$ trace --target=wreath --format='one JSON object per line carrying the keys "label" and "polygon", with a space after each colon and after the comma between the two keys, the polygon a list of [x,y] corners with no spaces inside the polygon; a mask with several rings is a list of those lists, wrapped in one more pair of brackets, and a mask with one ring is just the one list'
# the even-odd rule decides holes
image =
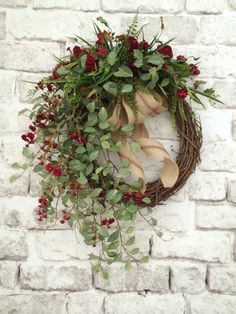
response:
{"label": "wreath", "polygon": [[[78,230],[83,237],[86,244],[94,247],[99,245],[101,253],[89,255],[97,261],[93,264],[93,272],[102,271],[104,278],[108,277],[102,261],[109,263],[124,261],[126,270],[132,266],[132,262],[141,263],[148,260],[148,256],[142,256],[135,244],[134,224],[137,216],[141,217],[160,235],[156,220],[151,217],[152,207],[163,202],[180,189],[194,170],[200,159],[200,150],[202,142],[201,124],[193,113],[190,105],[192,101],[203,105],[200,95],[219,102],[212,89],[203,89],[205,82],[195,79],[200,73],[197,58],[179,55],[175,59],[169,42],[162,42],[158,34],[150,43],[144,39],[143,28],[138,26],[136,15],[126,33],[117,36],[102,17],[96,18],[106,30],[101,30],[95,22],[94,27],[97,39],[95,43],[89,43],[77,35],[73,40],[81,43],[68,48],[65,56],[57,60],[57,64],[51,75],[38,82],[30,92],[33,105],[32,110],[24,109],[19,113],[28,116],[32,121],[27,132],[21,136],[25,144],[22,152],[30,161],[24,164],[14,163],[12,167],[26,169],[30,166],[41,178],[42,193],[38,201],[37,215],[40,222],[46,222],[50,225],[59,220],[61,224],[67,223]],[[180,149],[175,161],[161,143],[149,137],[144,118],[148,116],[154,117],[165,111],[169,111],[173,125],[176,129],[180,139]],[[146,183],[143,168],[138,155],[140,150],[148,156],[157,156],[163,158],[163,166],[160,172],[160,178],[153,182]],[[12,182],[21,174],[11,177]],[[115,160],[114,156],[119,156],[119,161]]]}

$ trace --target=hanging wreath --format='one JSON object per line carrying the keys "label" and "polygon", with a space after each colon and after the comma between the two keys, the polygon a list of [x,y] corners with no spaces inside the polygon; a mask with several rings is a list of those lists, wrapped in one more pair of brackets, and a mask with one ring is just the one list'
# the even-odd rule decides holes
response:
{"label": "hanging wreath", "polygon": [[[218,102],[212,89],[202,89],[204,82],[194,79],[199,73],[197,59],[180,55],[175,59],[169,42],[163,43],[157,35],[149,44],[143,37],[143,28],[138,29],[136,16],[125,34],[115,35],[105,20],[101,17],[97,19],[107,30],[102,30],[94,23],[97,40],[93,45],[78,36],[74,39],[84,43],[67,49],[67,54],[61,58],[49,77],[44,78],[36,84],[31,94],[34,104],[31,110],[25,109],[19,113],[29,116],[32,122],[27,133],[21,136],[26,143],[22,153],[31,160],[28,164],[20,165],[16,162],[13,167],[25,169],[32,165],[34,172],[41,176],[42,194],[38,201],[38,221],[52,223],[59,218],[61,224],[68,222],[70,226],[76,227],[84,238],[86,244],[94,247],[101,243],[101,254],[90,254],[97,262],[93,267],[93,272],[102,271],[105,278],[107,274],[102,265],[104,260],[109,264],[118,261],[124,261],[127,270],[133,262],[144,262],[148,260],[148,256],[140,256],[139,249],[135,247],[134,225],[136,217],[140,215],[160,236],[156,221],[153,217],[147,218],[146,211],[151,215],[152,207],[163,202],[180,189],[194,170],[200,158],[200,150],[202,142],[201,126],[188,103],[192,101],[202,105],[199,95]],[[146,116],[155,117],[165,111],[169,111],[180,139],[180,147],[177,159],[173,159],[161,143],[150,138],[144,120]],[[163,158],[163,166],[160,172],[160,179],[146,184],[143,168],[139,158],[139,151],[144,152],[147,157],[157,156]],[[37,147],[37,152],[30,151],[30,146]],[[114,161],[115,154],[120,157],[119,163]],[[15,180],[20,175],[12,176],[11,181]]]}

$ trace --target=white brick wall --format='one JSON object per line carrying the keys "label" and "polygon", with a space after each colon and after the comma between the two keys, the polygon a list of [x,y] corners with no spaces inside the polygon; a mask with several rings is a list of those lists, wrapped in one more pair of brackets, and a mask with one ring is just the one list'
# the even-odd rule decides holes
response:
{"label": "white brick wall", "polygon": [[[0,181],[0,314],[57,314],[219,314],[236,314],[236,245],[235,241],[236,221],[236,49],[236,0],[230,0],[151,0],[91,0],[0,0],[0,160],[1,164]],[[110,277],[107,282],[99,275],[92,276],[88,256],[90,249],[84,246],[81,238],[79,248],[74,233],[68,227],[57,224],[49,231],[44,231],[43,226],[36,222],[33,215],[38,193],[38,186],[35,176],[27,174],[11,186],[7,178],[14,172],[8,167],[19,155],[21,144],[19,136],[25,127],[27,121],[17,116],[17,111],[26,106],[31,106],[27,102],[27,92],[29,85],[23,80],[37,80],[54,66],[53,54],[59,56],[63,54],[67,37],[76,33],[93,40],[91,20],[100,15],[108,19],[112,27],[119,32],[127,25],[139,6],[140,23],[150,22],[146,27],[147,39],[157,33],[160,27],[159,18],[164,16],[165,30],[163,38],[175,37],[174,50],[178,54],[201,56],[202,77],[207,78],[209,85],[213,85],[225,104],[211,106],[206,104],[207,110],[199,109],[203,128],[204,142],[202,150],[202,162],[183,190],[164,205],[155,207],[153,215],[164,232],[164,241],[157,238],[141,221],[137,221],[137,241],[143,252],[150,255],[150,261],[142,267],[134,266],[130,272],[124,271],[120,264],[110,266]],[[169,122],[169,117],[166,113],[159,117],[148,121],[151,136],[160,138],[166,144],[175,143],[176,135]],[[146,169],[149,176],[154,177],[155,165],[150,163]]]}

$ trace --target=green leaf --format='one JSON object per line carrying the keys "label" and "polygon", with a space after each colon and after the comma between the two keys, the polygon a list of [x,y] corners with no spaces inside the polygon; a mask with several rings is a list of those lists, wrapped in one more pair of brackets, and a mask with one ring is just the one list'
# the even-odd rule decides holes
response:
{"label": "green leaf", "polygon": [[91,153],[90,154],[88,160],[91,162],[97,158],[99,153],[99,152],[100,151],[96,150]]}
{"label": "green leaf", "polygon": [[168,86],[170,82],[170,79],[169,78],[165,78],[161,83],[161,86],[164,87]]}
{"label": "green leaf", "polygon": [[145,73],[140,76],[141,80],[146,81],[150,80],[151,78],[151,74],[149,73]]}
{"label": "green leaf", "polygon": [[76,149],[76,153],[78,154],[82,154],[86,152],[86,150],[84,146],[83,145],[79,145]]}
{"label": "green leaf", "polygon": [[95,107],[95,102],[94,101],[89,103],[88,103],[86,107],[87,107],[88,111],[92,113],[93,111],[94,113]]}
{"label": "green leaf", "polygon": [[106,109],[103,107],[102,107],[99,112],[98,115],[100,121],[103,122],[107,120],[108,115]]}
{"label": "green leaf", "polygon": [[154,226],[156,226],[158,222],[156,221],[158,220],[152,217],[151,220],[151,224]]}
{"label": "green leaf", "polygon": [[106,198],[109,202],[110,201],[115,197],[118,192],[118,190],[116,189],[113,189],[109,190],[106,194]]}
{"label": "green leaf", "polygon": [[139,248],[134,248],[129,252],[133,255],[138,254],[140,250]]}
{"label": "green leaf", "polygon": [[147,256],[145,256],[141,258],[140,261],[142,263],[147,263],[149,261],[149,257]]}
{"label": "green leaf", "polygon": [[114,96],[117,96],[118,92],[117,84],[111,81],[108,82],[103,85],[103,87],[105,90],[105,91]]}
{"label": "green leaf", "polygon": [[98,229],[97,230],[100,235],[104,237],[108,237],[109,235],[109,234],[108,230],[102,227],[98,227]]}
{"label": "green leaf", "polygon": [[18,169],[22,169],[22,167],[19,163],[15,162],[16,163],[11,164],[11,168]]}
{"label": "green leaf", "polygon": [[64,66],[60,66],[56,71],[59,76],[63,76],[68,74],[70,71],[70,70],[65,68]]}
{"label": "green leaf", "polygon": [[108,128],[109,126],[110,128],[110,123],[107,121],[103,121],[105,122],[100,122],[99,124],[99,128],[103,130]]}
{"label": "green leaf", "polygon": [[123,126],[121,130],[126,133],[129,133],[133,131],[134,129],[134,125],[128,124],[127,124]]}
{"label": "green leaf", "polygon": [[133,77],[133,73],[130,68],[124,65],[120,67],[119,67],[118,71],[114,73],[114,76],[119,77]]}
{"label": "green leaf", "polygon": [[99,264],[94,264],[96,265],[92,265],[92,272],[95,273],[99,272],[99,271],[101,267],[101,265]]}
{"label": "green leaf", "polygon": [[9,182],[12,183],[16,181],[20,176],[18,175],[13,175],[9,178]]}
{"label": "green leaf", "polygon": [[156,65],[163,65],[164,61],[159,55],[150,55],[152,56],[147,56],[147,60],[149,64],[150,63]]}
{"label": "green leaf", "polygon": [[112,242],[118,239],[119,235],[119,231],[116,231],[112,233],[107,240],[108,242]]}
{"label": "green leaf", "polygon": [[150,198],[146,197],[145,196],[142,200],[144,203],[148,204],[152,203],[151,202]]}
{"label": "green leaf", "polygon": [[90,127],[85,127],[84,132],[87,133],[91,134],[96,133],[96,129],[93,127],[88,126]]}
{"label": "green leaf", "polygon": [[128,246],[133,245],[135,242],[135,236],[130,237],[128,240],[127,240],[125,244]]}
{"label": "green leaf", "polygon": [[102,141],[101,144],[102,148],[107,149],[111,148],[110,147],[110,145],[108,141]]}
{"label": "green leaf", "polygon": [[78,183],[83,185],[87,183],[88,181],[84,174],[81,173],[79,178],[77,180]]}
{"label": "green leaf", "polygon": [[102,275],[105,280],[108,280],[109,278],[109,273],[106,271],[102,271]]}
{"label": "green leaf", "polygon": [[126,260],[124,267],[126,271],[130,270],[132,268],[132,264],[130,260],[128,260],[127,262]]}
{"label": "green leaf", "polygon": [[26,108],[23,109],[18,112],[19,117],[21,115],[22,115],[27,112],[31,112],[30,109]]}
{"label": "green leaf", "polygon": [[108,54],[107,58],[108,62],[108,64],[112,66],[116,61],[117,55],[115,50],[113,50]]}
{"label": "green leaf", "polygon": [[130,233],[134,232],[134,227],[133,226],[129,226],[125,231],[125,233]]}
{"label": "green leaf", "polygon": [[124,84],[123,86],[122,84],[121,93],[128,93],[132,92],[133,88],[133,85],[129,84]]}
{"label": "green leaf", "polygon": [[93,189],[92,193],[89,195],[92,197],[96,197],[101,193],[102,189],[100,188],[96,188],[94,189]]}

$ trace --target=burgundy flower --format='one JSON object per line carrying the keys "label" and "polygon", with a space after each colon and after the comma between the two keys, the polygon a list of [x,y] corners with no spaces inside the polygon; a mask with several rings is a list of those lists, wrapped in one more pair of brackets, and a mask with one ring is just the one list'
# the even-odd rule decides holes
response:
{"label": "burgundy flower", "polygon": [[59,177],[62,175],[62,169],[58,167],[56,167],[52,170],[54,171],[52,172],[54,176]]}
{"label": "burgundy flower", "polygon": [[87,57],[86,68],[88,72],[92,72],[95,71],[95,58],[90,54],[88,54]]}
{"label": "burgundy flower", "polygon": [[74,56],[77,58],[86,51],[84,50],[86,49],[79,47],[81,46],[74,46],[72,51],[73,51]]}
{"label": "burgundy flower", "polygon": [[185,61],[187,58],[186,57],[182,55],[178,55],[177,58],[177,60],[181,60]]}
{"label": "burgundy flower", "polygon": [[45,166],[45,170],[49,173],[53,173],[51,172],[55,169],[54,168],[53,164],[50,163]]}
{"label": "burgundy flower", "polygon": [[104,32],[101,32],[97,34],[98,40],[96,42],[97,45],[101,45],[105,43],[105,41],[110,39],[110,33],[106,31],[102,31]]}
{"label": "burgundy flower", "polygon": [[158,46],[157,48],[159,53],[163,55],[167,56],[171,58],[173,57],[173,52],[171,46],[167,45],[163,46],[164,47]]}
{"label": "burgundy flower", "polygon": [[142,49],[147,49],[149,45],[147,41],[145,40],[141,41],[139,44],[139,48]]}
{"label": "burgundy flower", "polygon": [[169,64],[165,62],[162,66],[163,69],[166,70],[168,69],[169,65]]}
{"label": "burgundy flower", "polygon": [[108,50],[105,48],[97,48],[96,51],[97,54],[103,57],[104,57],[108,54]]}
{"label": "burgundy flower", "polygon": [[136,38],[132,36],[128,36],[127,41],[128,47],[129,45],[129,50],[132,51],[135,49],[138,49],[139,48],[139,44],[137,39]]}
{"label": "burgundy flower", "polygon": [[188,93],[189,92],[185,89],[183,88],[179,88],[181,89],[178,89],[176,93],[178,98],[183,99],[185,99],[187,97]]}
{"label": "burgundy flower", "polygon": [[200,74],[200,70],[199,69],[196,65],[192,64],[190,64],[190,65],[192,69],[193,75],[199,75]]}

